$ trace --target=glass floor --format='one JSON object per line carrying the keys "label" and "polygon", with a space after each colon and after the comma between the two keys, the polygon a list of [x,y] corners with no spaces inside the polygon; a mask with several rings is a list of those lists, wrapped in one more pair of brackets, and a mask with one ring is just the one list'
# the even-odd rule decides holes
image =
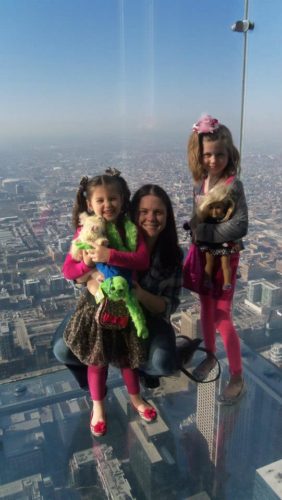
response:
{"label": "glass floor", "polygon": [[[220,406],[215,400],[228,377],[226,360],[220,346],[218,352],[222,368],[222,375],[219,381],[206,384],[195,384],[182,373],[161,380],[160,388],[144,391],[146,398],[154,404],[158,411],[158,420],[146,425],[131,409],[118,370],[111,370],[109,376],[107,402],[108,432],[103,438],[91,438],[89,427],[91,404],[88,393],[80,390],[68,370],[62,369],[54,373],[0,384],[0,499],[76,499],[199,500],[215,499],[222,500],[262,500],[282,498],[282,384],[281,370],[243,346],[244,372],[248,390],[243,399],[233,407]],[[194,357],[193,364],[199,361]]]}

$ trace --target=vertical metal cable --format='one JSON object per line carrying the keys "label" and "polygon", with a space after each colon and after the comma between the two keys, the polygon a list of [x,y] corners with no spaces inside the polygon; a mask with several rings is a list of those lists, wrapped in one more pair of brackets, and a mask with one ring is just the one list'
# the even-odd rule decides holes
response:
{"label": "vertical metal cable", "polygon": [[[243,132],[244,124],[245,99],[246,87],[246,70],[247,48],[247,41],[248,31],[247,31],[243,33],[244,37],[243,54],[243,58],[242,79],[241,102],[241,107],[240,128],[240,132],[239,147],[240,157],[242,157]],[[248,0],[245,0],[244,13],[244,19],[248,19],[248,12],[249,4]],[[241,169],[241,163],[240,165],[238,174],[240,177]]]}

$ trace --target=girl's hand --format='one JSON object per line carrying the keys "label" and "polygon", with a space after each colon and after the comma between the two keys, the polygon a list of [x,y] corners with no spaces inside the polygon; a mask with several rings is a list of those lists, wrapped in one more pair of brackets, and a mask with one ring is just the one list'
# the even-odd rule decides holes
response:
{"label": "girl's hand", "polygon": [[94,267],[93,259],[92,258],[89,252],[85,250],[81,251],[83,252],[83,260],[85,264],[89,267]]}
{"label": "girl's hand", "polygon": [[93,263],[99,262],[106,263],[109,261],[110,255],[110,249],[102,245],[95,245],[94,249],[90,251],[89,251],[88,255],[91,256],[92,262]]}
{"label": "girl's hand", "polygon": [[96,271],[94,275],[94,272],[92,275],[96,280],[100,285],[105,279],[104,275],[103,274],[103,273]]}

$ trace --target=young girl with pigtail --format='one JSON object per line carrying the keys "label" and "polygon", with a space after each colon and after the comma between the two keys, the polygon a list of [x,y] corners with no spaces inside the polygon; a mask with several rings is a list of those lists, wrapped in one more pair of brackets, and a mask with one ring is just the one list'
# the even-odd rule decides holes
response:
{"label": "young girl with pigtail", "polygon": [[[149,266],[149,254],[141,232],[136,227],[127,217],[130,200],[130,192],[126,182],[116,169],[108,169],[105,174],[96,176],[92,178],[83,177],[79,186],[73,211],[73,221],[76,231],[74,239],[78,237],[81,229],[79,225],[79,215],[84,212],[93,213],[104,218],[106,223],[114,226],[123,244],[121,249],[112,248],[102,245],[95,245],[93,249],[83,250],[83,260],[79,261],[75,260],[69,252],[63,266],[63,274],[66,279],[75,280],[80,283],[86,282],[91,274],[90,284],[86,291],[80,298],[76,309],[68,324],[64,333],[64,338],[67,345],[73,353],[80,361],[88,366],[87,372],[89,389],[93,403],[93,410],[91,414],[90,429],[92,434],[97,437],[105,434],[107,430],[106,416],[104,400],[106,393],[106,382],[109,364],[120,367],[133,407],[145,421],[150,422],[156,419],[156,410],[143,399],[140,394],[139,377],[137,369],[144,360],[144,350],[143,341],[138,337],[133,323],[129,320],[125,327],[123,320],[127,313],[125,306],[121,301],[111,303],[111,313],[116,313],[118,317],[122,318],[122,322],[115,327],[100,324],[97,318],[97,313],[99,305],[95,299],[96,294],[104,277],[97,270],[95,284],[95,263],[104,263],[133,271],[145,271]],[[132,237],[135,237],[135,249],[132,251]],[[130,240],[130,251],[126,251]]]}
{"label": "young girl with pigtail", "polygon": [[[201,309],[201,323],[205,346],[211,353],[215,353],[215,335],[218,330],[223,340],[229,364],[230,378],[228,383],[218,398],[219,403],[228,405],[233,404],[241,398],[246,390],[242,372],[242,365],[239,338],[232,320],[232,303],[239,260],[239,252],[243,247],[241,238],[246,235],[248,227],[248,211],[243,186],[237,175],[240,158],[238,150],[234,145],[230,130],[216,119],[206,114],[194,125],[188,144],[188,161],[194,182],[194,215],[198,213],[198,209],[209,197],[211,192],[220,186],[228,186],[228,192],[232,199],[232,215],[218,223],[208,220],[202,220],[194,216],[190,222],[194,249],[198,254],[198,259],[193,262],[202,262],[202,269],[198,278]],[[230,242],[228,250],[231,275],[228,282],[228,286],[224,286],[224,278],[221,263],[221,255],[214,255],[209,286],[205,286],[205,271],[200,247],[208,249],[212,246],[223,245]],[[215,362],[212,356],[207,356],[194,371],[194,375],[200,380],[204,380],[213,368]],[[188,268],[188,260],[184,264],[183,275],[184,285],[189,289],[191,269]]]}

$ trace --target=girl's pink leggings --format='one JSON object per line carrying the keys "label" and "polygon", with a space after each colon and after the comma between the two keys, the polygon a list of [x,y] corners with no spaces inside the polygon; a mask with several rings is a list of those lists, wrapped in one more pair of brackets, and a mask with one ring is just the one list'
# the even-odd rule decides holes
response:
{"label": "girl's pink leggings", "polygon": [[[88,373],[88,382],[91,398],[94,401],[100,401],[104,399],[106,390],[106,383],[108,372],[108,366],[98,366],[92,365],[88,367],[87,375]],[[134,395],[140,393],[139,376],[137,369],[125,368],[121,368],[121,372],[123,377],[124,382],[130,395]]]}
{"label": "girl's pink leggings", "polygon": [[229,370],[231,375],[241,374],[242,370],[242,366],[240,346],[239,338],[236,330],[233,324],[232,317],[232,300],[215,299],[208,295],[200,295],[201,309],[201,322],[205,345],[207,349],[214,353],[216,349],[215,340],[216,331],[220,332],[225,348],[229,364]]}

